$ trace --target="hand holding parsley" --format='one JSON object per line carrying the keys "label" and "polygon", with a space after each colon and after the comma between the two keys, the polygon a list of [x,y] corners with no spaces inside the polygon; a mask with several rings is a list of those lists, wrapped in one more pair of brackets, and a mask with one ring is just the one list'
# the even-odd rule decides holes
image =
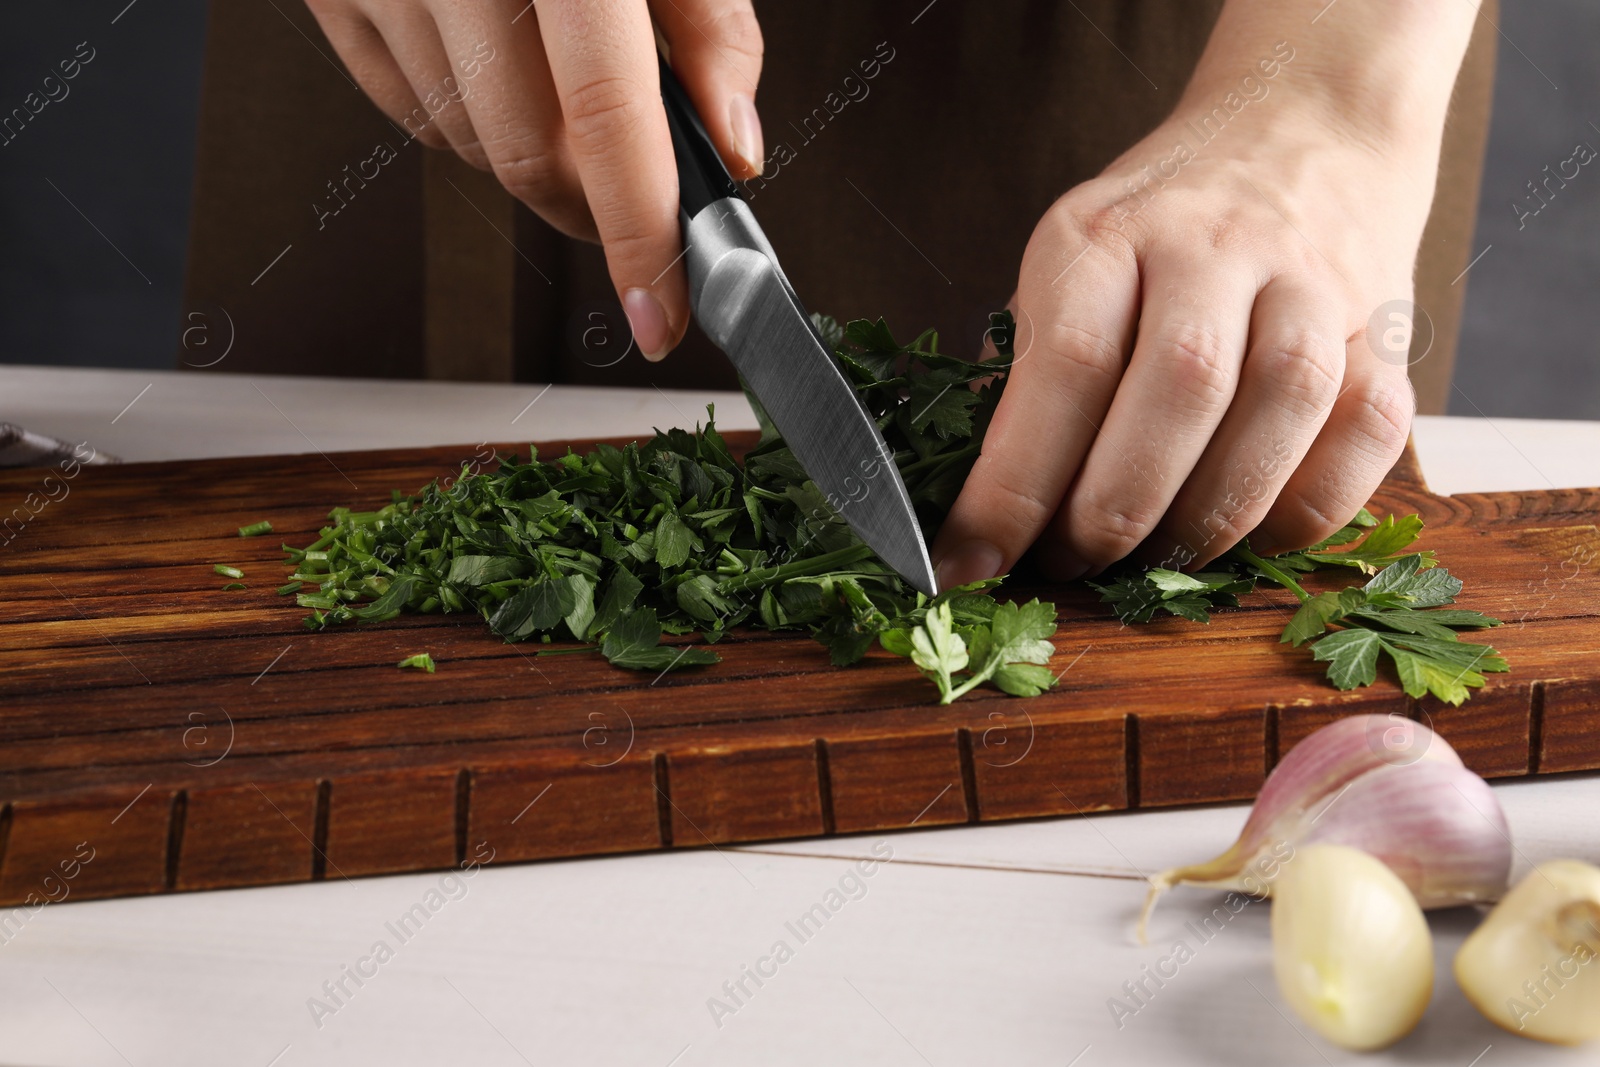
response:
{"label": "hand holding parsley", "polygon": [[1169,119],[1094,179],[1071,190],[1050,208],[1029,241],[1017,282],[1018,361],[980,458],[933,551],[942,582],[967,582],[1008,571],[1031,545],[1046,572],[1063,581],[1096,572],[1138,550],[1143,561],[1178,568],[1215,559],[1246,535],[1269,552],[1325,538],[1367,501],[1405,445],[1414,402],[1404,360],[1379,358],[1367,341],[1370,316],[1388,301],[1410,298],[1417,249],[1430,208],[1450,90],[1475,18],[1474,4],[1340,4],[1320,15],[1291,4],[1228,0],[1188,90]]}

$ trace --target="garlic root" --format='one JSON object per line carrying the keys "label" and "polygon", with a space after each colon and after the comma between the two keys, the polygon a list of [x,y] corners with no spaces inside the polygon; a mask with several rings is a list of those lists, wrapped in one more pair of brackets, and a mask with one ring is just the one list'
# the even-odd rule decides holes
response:
{"label": "garlic root", "polygon": [[1136,932],[1143,944],[1148,921],[1160,896],[1177,883],[1237,891],[1267,897],[1279,872],[1300,847],[1319,842],[1350,845],[1390,865],[1425,908],[1494,900],[1504,891],[1512,860],[1507,820],[1488,784],[1464,766],[1456,752],[1427,726],[1396,715],[1364,715],[1342,719],[1311,734],[1291,750],[1268,777],[1236,842],[1220,856],[1202,863],[1171,868],[1153,876]]}

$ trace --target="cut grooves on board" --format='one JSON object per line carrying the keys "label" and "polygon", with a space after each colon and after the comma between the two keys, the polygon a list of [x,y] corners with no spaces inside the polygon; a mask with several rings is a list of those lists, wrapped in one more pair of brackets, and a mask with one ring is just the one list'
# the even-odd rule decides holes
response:
{"label": "cut grooves on board", "polygon": [[5,864],[13,818],[13,805],[8,802],[0,806],[0,879],[4,876],[6,869]]}
{"label": "cut grooves on board", "polygon": [[670,788],[667,754],[658,752],[653,755],[652,766],[653,782],[656,793],[656,806],[659,841],[662,848],[673,847]]}
{"label": "cut grooves on board", "polygon": [[454,829],[454,843],[455,861],[458,868],[464,866],[466,860],[470,820],[470,810],[472,775],[468,768],[462,767],[455,778]]}
{"label": "cut grooves on board", "polygon": [[816,738],[813,743],[817,773],[817,778],[822,830],[824,836],[833,836],[836,832],[831,772],[827,742],[821,738]]}
{"label": "cut grooves on board", "polygon": [[311,881],[316,882],[322,881],[326,879],[327,858],[326,854],[331,783],[329,779],[324,778],[318,780],[314,807]]}
{"label": "cut grooves on board", "polygon": [[970,729],[962,727],[957,730],[957,743],[960,771],[966,815],[966,821],[970,824],[975,824],[980,821],[980,812],[973,757],[971,734]]}
{"label": "cut grooves on board", "polygon": [[1538,680],[1531,683],[1529,701],[1529,736],[1528,775],[1540,774],[1543,749],[1545,700],[1546,681]]}
{"label": "cut grooves on board", "polygon": [[1264,777],[1270,775],[1282,757],[1279,747],[1280,743],[1280,707],[1274,704],[1268,704],[1265,710],[1265,730],[1263,746],[1264,762]]}
{"label": "cut grooves on board", "polygon": [[1124,720],[1124,742],[1126,805],[1127,809],[1132,810],[1140,807],[1140,786],[1139,733],[1139,720],[1135,714],[1127,714]]}
{"label": "cut grooves on board", "polygon": [[175,792],[170,802],[168,830],[165,859],[164,890],[171,893],[176,887],[179,870],[186,823],[188,791],[183,788]]}

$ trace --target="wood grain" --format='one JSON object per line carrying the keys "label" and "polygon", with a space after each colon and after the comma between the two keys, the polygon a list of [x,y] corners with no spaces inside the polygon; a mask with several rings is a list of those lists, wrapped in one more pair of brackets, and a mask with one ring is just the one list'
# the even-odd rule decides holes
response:
{"label": "wood grain", "polygon": [[[1427,719],[1486,777],[1600,768],[1600,489],[1439,496],[1428,492],[1410,451],[1390,474],[1371,507],[1425,517],[1425,540],[1467,584],[1462,603],[1506,620],[1489,638],[1514,665],[1460,709],[1407,698],[1389,678],[1356,693],[1333,691],[1309,656],[1275,641],[1293,601],[1266,591],[1203,627],[1177,620],[1124,628],[1086,590],[1015,589],[1057,600],[1059,689],[1028,702],[985,691],[945,708],[905,662],[877,652],[856,668],[836,669],[809,636],[742,630],[720,643],[721,664],[658,678],[612,668],[593,654],[539,656],[542,647],[501,644],[475,617],[407,617],[379,625],[308,633],[292,600],[273,593],[286,574],[278,544],[310,541],[332,505],[373,503],[457,471],[485,446],[85,467],[47,487],[43,470],[0,472],[0,501],[16,504],[0,543],[0,904],[150,893],[340,878],[422,869],[1218,801],[1250,797],[1282,754],[1314,729],[1342,715],[1379,711]],[[247,589],[223,593],[216,562],[242,567]],[[397,671],[397,659],[427,650],[439,673]],[[274,535],[241,540],[235,527],[270,518]],[[593,442],[540,446],[545,457]]]}

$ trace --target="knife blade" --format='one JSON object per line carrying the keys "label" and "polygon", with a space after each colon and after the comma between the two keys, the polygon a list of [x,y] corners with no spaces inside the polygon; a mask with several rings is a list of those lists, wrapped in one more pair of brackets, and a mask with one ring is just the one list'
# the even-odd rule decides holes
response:
{"label": "knife blade", "polygon": [[680,189],[680,214],[692,308],[703,330],[729,358],[809,477],[862,541],[915,588],[932,596],[938,586],[918,519],[890,449],[782,271],[776,255],[744,197],[724,167],[698,115],[663,56],[660,60],[661,91],[675,150]]}

